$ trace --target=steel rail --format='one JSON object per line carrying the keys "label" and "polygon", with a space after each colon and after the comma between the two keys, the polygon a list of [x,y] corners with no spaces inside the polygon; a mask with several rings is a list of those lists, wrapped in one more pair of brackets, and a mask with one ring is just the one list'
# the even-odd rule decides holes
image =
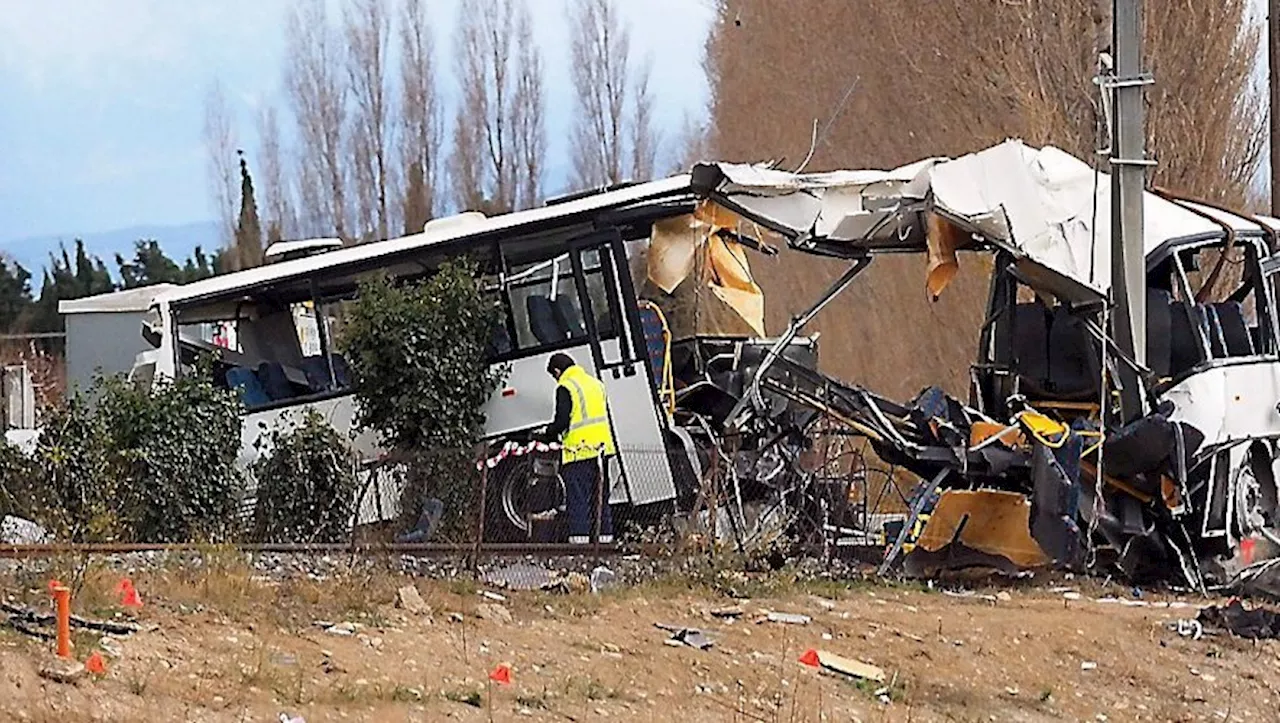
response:
{"label": "steel rail", "polygon": [[[52,557],[63,555],[94,554],[104,555],[149,552],[210,552],[222,549],[231,549],[237,552],[256,554],[319,554],[394,555],[429,557],[488,555],[497,556],[507,555],[564,556],[595,555],[597,549],[565,543],[491,543],[478,546],[468,543],[248,543],[223,545],[190,543],[54,543],[50,544],[0,544],[0,559],[14,559]],[[615,545],[600,544],[597,551],[602,555],[617,555],[622,551]]]}

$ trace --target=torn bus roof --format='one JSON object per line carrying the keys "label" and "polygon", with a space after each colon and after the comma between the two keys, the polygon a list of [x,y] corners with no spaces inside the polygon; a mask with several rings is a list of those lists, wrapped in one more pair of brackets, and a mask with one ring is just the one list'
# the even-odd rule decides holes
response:
{"label": "torn bus roof", "polygon": [[[971,236],[954,251],[994,245],[1013,254],[1025,276],[1041,281],[1048,290],[1078,304],[1103,298],[1110,286],[1110,177],[1056,147],[1032,148],[1017,140],[1011,140],[953,160],[930,158],[890,171],[846,171],[801,175],[743,165],[705,163],[693,169],[693,187],[746,217],[787,236],[798,249],[846,256],[882,252],[924,252],[930,250],[929,218],[934,212]],[[1145,193],[1145,247],[1148,258],[1169,240],[1198,237],[1221,238],[1227,226],[1237,234],[1260,235],[1269,230],[1241,215]]]}

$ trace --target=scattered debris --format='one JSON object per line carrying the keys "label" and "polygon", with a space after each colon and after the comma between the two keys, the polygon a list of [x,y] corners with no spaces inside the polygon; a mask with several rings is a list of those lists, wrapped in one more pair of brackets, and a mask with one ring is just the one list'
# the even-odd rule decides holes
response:
{"label": "scattered debris", "polygon": [[489,591],[481,591],[481,596],[489,600],[497,602],[504,602],[508,599],[500,594]]}
{"label": "scattered debris", "polygon": [[714,642],[699,629],[695,628],[659,623],[655,623],[655,627],[673,633],[665,643],[674,647],[685,645],[702,650],[706,650],[713,646]]}
{"label": "scattered debris", "polygon": [[[55,615],[37,612],[29,608],[6,602],[0,602],[0,612],[8,614],[7,624],[25,633],[44,638],[46,633],[33,630],[26,626],[50,626],[56,623]],[[141,629],[138,625],[131,623],[98,620],[72,615],[69,620],[72,627],[116,635],[129,635],[137,632]]]}
{"label": "scattered debris", "polygon": [[765,621],[785,624],[806,625],[810,624],[811,619],[808,615],[791,613],[768,611],[764,619]]}
{"label": "scattered debris", "polygon": [[835,609],[836,605],[834,601],[814,595],[809,596],[809,598],[813,603],[824,609],[829,611]]}
{"label": "scattered debris", "polygon": [[40,544],[51,542],[53,538],[46,528],[33,521],[23,518],[7,515],[0,518],[0,544],[13,545]]}
{"label": "scattered debris", "polygon": [[559,582],[556,575],[546,568],[532,564],[520,562],[499,569],[486,572],[481,579],[485,584],[503,589],[520,591],[547,590],[556,587]]}
{"label": "scattered debris", "polygon": [[1240,637],[1251,639],[1274,639],[1280,636],[1280,612],[1260,607],[1247,610],[1237,598],[1224,607],[1214,606],[1201,609],[1196,619],[1206,628],[1221,630]]}
{"label": "scattered debris", "polygon": [[848,658],[827,651],[817,650],[818,661],[822,668],[830,670],[852,677],[868,680],[882,684],[886,679],[885,671],[879,667]]}
{"label": "scattered debris", "polygon": [[730,606],[728,607],[713,608],[707,612],[713,617],[724,619],[735,619],[744,615],[745,611],[739,606]]}
{"label": "scattered debris", "polygon": [[281,712],[279,715],[279,723],[306,723],[305,719],[300,716],[294,716],[285,712]]}
{"label": "scattered debris", "polygon": [[356,631],[354,623],[344,622],[327,627],[324,631],[328,634],[337,636],[348,637],[355,635]]}
{"label": "scattered debris", "polygon": [[61,684],[75,684],[85,676],[87,672],[85,665],[73,660],[65,659],[57,659],[44,666],[39,670],[39,676]]}
{"label": "scattered debris", "polygon": [[476,617],[489,621],[508,624],[513,622],[513,618],[508,609],[501,605],[496,603],[481,603],[476,606]]}
{"label": "scattered debris", "polygon": [[588,592],[591,588],[590,580],[586,575],[576,572],[571,572],[558,584],[565,592],[581,594]]}
{"label": "scattered debris", "polygon": [[603,566],[598,566],[592,570],[589,580],[591,593],[597,594],[614,586],[617,581],[617,576],[610,568]]}
{"label": "scattered debris", "polygon": [[1191,637],[1194,641],[1203,638],[1204,630],[1202,623],[1198,620],[1194,619],[1179,619],[1169,624],[1170,629],[1177,633],[1181,637]]}
{"label": "scattered debris", "polygon": [[429,614],[431,609],[422,598],[416,586],[411,584],[399,588],[397,592],[396,602],[396,606],[409,612],[416,615]]}
{"label": "scattered debris", "polygon": [[1012,595],[1006,591],[1002,590],[998,592],[997,591],[996,596],[997,600],[1003,602],[1008,602],[1012,601]]}
{"label": "scattered debris", "polygon": [[1098,665],[1095,661],[1081,661],[1081,671],[1088,671],[1097,669]]}
{"label": "scattered debris", "polygon": [[123,651],[121,644],[113,638],[103,636],[99,641],[99,648],[109,657],[115,659],[122,657]]}

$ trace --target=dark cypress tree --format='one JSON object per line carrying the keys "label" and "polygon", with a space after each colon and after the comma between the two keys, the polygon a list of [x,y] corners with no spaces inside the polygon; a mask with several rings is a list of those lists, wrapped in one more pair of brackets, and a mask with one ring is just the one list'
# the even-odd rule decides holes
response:
{"label": "dark cypress tree", "polygon": [[233,257],[236,268],[241,269],[261,265],[263,257],[262,231],[259,219],[252,180],[243,151],[238,151],[241,176],[241,188],[242,194],[240,211],[235,236],[235,247]]}

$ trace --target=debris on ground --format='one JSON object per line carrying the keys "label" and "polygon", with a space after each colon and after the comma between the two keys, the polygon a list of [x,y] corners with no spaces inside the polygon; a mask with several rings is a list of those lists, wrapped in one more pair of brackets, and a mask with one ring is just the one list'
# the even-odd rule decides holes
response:
{"label": "debris on ground", "polygon": [[481,596],[488,600],[498,602],[506,602],[507,598],[500,594],[488,590],[479,592]]}
{"label": "debris on ground", "polygon": [[544,567],[522,562],[518,562],[495,570],[490,570],[482,575],[481,582],[491,586],[516,591],[548,590],[556,587],[560,581],[556,574]]}
{"label": "debris on ground", "polygon": [[803,625],[809,625],[812,619],[807,615],[802,614],[768,611],[761,622],[765,621],[784,624]]}
{"label": "debris on ground", "polygon": [[1208,629],[1223,631],[1239,637],[1250,639],[1274,639],[1280,636],[1280,612],[1262,607],[1246,609],[1240,600],[1234,599],[1225,606],[1212,606],[1201,609],[1196,620]]}
{"label": "debris on ground", "polygon": [[745,610],[739,606],[729,606],[725,607],[714,608],[708,611],[709,615],[716,618],[727,619],[735,619],[745,615]]}
{"label": "debris on ground", "polygon": [[507,608],[497,603],[481,603],[476,606],[476,615],[478,618],[492,622],[507,623],[513,623],[513,617]]}
{"label": "debris on ground", "polygon": [[603,566],[598,566],[592,570],[589,580],[591,592],[597,594],[614,586],[617,581],[617,576],[610,568]]}
{"label": "debris on ground", "polygon": [[345,622],[327,626],[324,631],[328,634],[343,637],[355,636],[356,630],[354,623]]}
{"label": "debris on ground", "polygon": [[855,678],[868,680],[882,684],[886,678],[885,671],[879,667],[848,658],[828,651],[810,649],[800,657],[799,662],[806,665],[831,671]]}
{"label": "debris on ground", "polygon": [[39,676],[61,684],[75,684],[85,676],[87,672],[86,666],[74,660],[64,659],[55,659],[39,669]]}
{"label": "debris on ground", "polygon": [[31,520],[10,515],[0,516],[0,544],[16,545],[31,544],[43,544],[54,540],[46,528]]}
{"label": "debris on ground", "polygon": [[[6,602],[0,602],[0,613],[7,613],[7,619],[0,619],[0,622],[29,635],[43,638],[52,635],[36,628],[55,625],[55,615],[37,612],[29,608]],[[70,615],[70,627],[117,635],[129,635],[140,631],[140,626],[130,623],[90,619],[75,615]]]}
{"label": "debris on ground", "polygon": [[1202,638],[1204,633],[1204,628],[1201,622],[1195,619],[1178,619],[1167,626],[1181,637],[1188,637],[1194,640],[1198,640]]}
{"label": "debris on ground", "polygon": [[666,643],[675,647],[685,645],[702,650],[710,649],[715,643],[704,632],[697,628],[659,623],[655,623],[655,627],[666,631],[672,634]]}
{"label": "debris on ground", "polygon": [[399,588],[397,592],[396,603],[397,607],[415,615],[430,614],[430,608],[422,598],[416,586],[411,584]]}

